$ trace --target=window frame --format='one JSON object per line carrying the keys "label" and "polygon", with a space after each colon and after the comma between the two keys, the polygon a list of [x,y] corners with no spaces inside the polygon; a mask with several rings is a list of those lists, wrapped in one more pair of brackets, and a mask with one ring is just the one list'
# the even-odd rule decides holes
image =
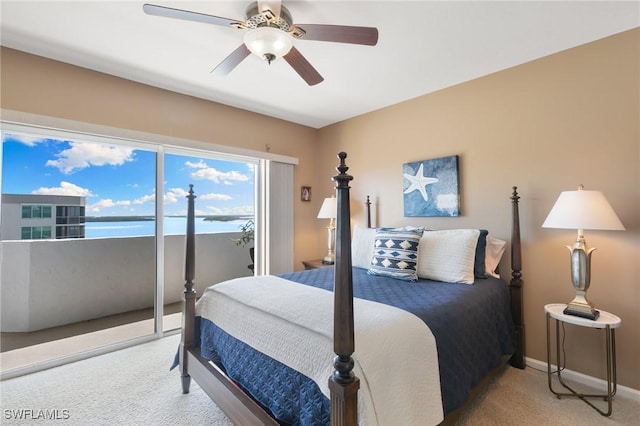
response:
{"label": "window frame", "polygon": [[[45,239],[52,239],[52,233],[51,226],[41,225],[43,226],[21,226],[21,240]],[[25,231],[28,230],[29,238],[25,238]],[[32,237],[36,231],[39,235],[37,238]],[[43,233],[49,235],[43,237]]]}
{"label": "window frame", "polygon": [[[21,203],[21,219],[48,219],[52,218],[52,205],[48,204],[39,204]],[[25,216],[25,208],[29,208],[29,216]],[[47,208],[50,214],[47,217],[44,213]],[[38,211],[41,213],[37,216],[34,216],[34,211]]]}

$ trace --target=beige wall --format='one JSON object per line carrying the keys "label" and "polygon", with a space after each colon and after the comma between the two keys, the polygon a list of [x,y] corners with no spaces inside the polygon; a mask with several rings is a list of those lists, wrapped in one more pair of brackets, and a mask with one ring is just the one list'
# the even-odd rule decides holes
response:
{"label": "beige wall", "polygon": [[[436,228],[485,227],[494,235],[508,240],[510,232],[510,194],[512,185],[517,185],[521,196],[521,214],[527,357],[546,362],[545,324],[543,306],[548,303],[567,302],[573,297],[568,250],[563,246],[574,243],[575,232],[540,228],[561,190],[575,190],[580,183],[588,189],[602,190],[626,227],[624,232],[586,231],[587,243],[599,249],[593,254],[592,281],[589,297],[597,307],[617,314],[624,322],[617,335],[619,384],[640,390],[640,60],[640,30],[634,30],[330,126],[320,130],[322,162],[321,171],[328,179],[335,164],[335,153],[342,150],[348,153],[347,163],[353,176],[352,197],[359,205],[368,194],[377,201],[378,225],[422,224]],[[401,167],[403,163],[455,154],[460,155],[461,201],[462,216],[457,218],[403,218]],[[605,378],[603,333],[588,329],[567,327],[567,368],[601,378]],[[361,209],[354,221],[364,224],[364,218]]]}
{"label": "beige wall", "polygon": [[[299,158],[299,163],[295,170],[295,188],[305,185],[317,188],[317,131],[311,128],[156,88],[2,47],[1,54],[1,89],[0,106],[5,109],[131,130],[263,151],[270,145],[270,153]],[[314,196],[311,202],[302,202],[295,196],[295,264],[298,269],[302,269],[301,260],[317,257],[318,239],[324,235],[318,235],[316,215],[322,200]]]}
{"label": "beige wall", "polygon": [[[619,384],[640,390],[640,256],[640,132],[639,81],[640,29],[626,33],[431,94],[318,130],[177,94],[2,48],[2,108],[258,150],[270,143],[272,152],[299,158],[294,186],[312,185],[314,197],[312,203],[295,202],[295,261],[323,256],[326,242],[321,223],[315,218],[323,197],[332,194],[337,152],[344,149],[349,155],[355,223],[364,223],[363,200],[369,194],[375,202],[379,225],[418,223],[440,228],[485,226],[495,236],[509,239],[511,185],[517,185],[521,194],[521,211],[527,356],[542,361],[546,359],[543,305],[570,300],[573,294],[569,276],[569,260],[565,245],[573,243],[574,232],[540,228],[559,191],[573,189],[579,184],[604,192],[628,230],[621,232],[587,231],[586,240],[599,250],[593,255],[592,286],[588,296],[598,307],[621,316],[624,322],[617,335]],[[402,163],[455,154],[460,156],[462,217],[408,220],[403,217],[401,167]],[[567,328],[568,369],[603,378],[604,350],[601,333],[591,330]]]}

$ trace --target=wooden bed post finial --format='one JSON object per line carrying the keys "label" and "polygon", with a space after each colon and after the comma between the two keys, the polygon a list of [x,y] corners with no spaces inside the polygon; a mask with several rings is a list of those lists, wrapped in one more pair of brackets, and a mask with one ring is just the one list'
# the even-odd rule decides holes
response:
{"label": "wooden bed post finial", "polygon": [[[340,175],[341,176],[343,176],[347,178],[346,180],[351,180],[354,178],[353,177],[346,174],[348,167],[345,162],[347,155],[345,152],[341,152],[337,154],[337,155],[340,160],[340,162],[336,169],[339,173],[339,176],[336,176],[332,180],[337,181]],[[345,180],[344,178],[341,180]]]}
{"label": "wooden bed post finial", "polygon": [[334,371],[329,380],[329,386],[331,397],[331,426],[345,426],[357,424],[357,394],[359,387],[359,380],[353,373],[354,362],[352,356],[355,348],[354,335],[353,290],[351,250],[350,207],[349,182],[354,178],[346,173],[348,169],[345,163],[347,155],[344,151],[338,154],[341,163],[337,166],[338,175],[334,176],[332,180],[336,183],[337,213],[336,238],[337,244],[334,277],[334,351],[336,355],[333,363]]}

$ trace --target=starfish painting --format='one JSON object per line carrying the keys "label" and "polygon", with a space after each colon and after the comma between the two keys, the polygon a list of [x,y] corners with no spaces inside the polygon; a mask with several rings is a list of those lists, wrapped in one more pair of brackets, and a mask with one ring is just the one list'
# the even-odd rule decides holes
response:
{"label": "starfish painting", "polygon": [[404,216],[412,217],[459,216],[458,155],[444,157],[406,163],[402,167]]}
{"label": "starfish painting", "polygon": [[403,174],[404,178],[410,182],[410,186],[404,191],[404,195],[410,193],[413,191],[419,191],[424,201],[428,201],[429,197],[426,191],[426,185],[438,183],[438,178],[427,177],[423,175],[423,164],[421,163],[418,170],[415,175],[413,175],[406,173]]}

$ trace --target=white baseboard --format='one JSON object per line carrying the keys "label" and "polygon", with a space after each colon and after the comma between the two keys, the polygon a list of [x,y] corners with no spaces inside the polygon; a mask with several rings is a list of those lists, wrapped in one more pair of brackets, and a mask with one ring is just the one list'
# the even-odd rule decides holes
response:
{"label": "white baseboard", "polygon": [[[602,389],[606,389],[607,382],[604,380],[583,374],[572,370],[564,369],[562,372],[562,376],[576,383],[594,388]],[[617,385],[617,391],[616,396],[618,396],[638,402],[640,402],[640,391],[632,388],[619,385]],[[526,357],[526,365],[534,369],[547,372],[547,361],[541,361]],[[556,366],[552,364],[552,371],[555,371]]]}

